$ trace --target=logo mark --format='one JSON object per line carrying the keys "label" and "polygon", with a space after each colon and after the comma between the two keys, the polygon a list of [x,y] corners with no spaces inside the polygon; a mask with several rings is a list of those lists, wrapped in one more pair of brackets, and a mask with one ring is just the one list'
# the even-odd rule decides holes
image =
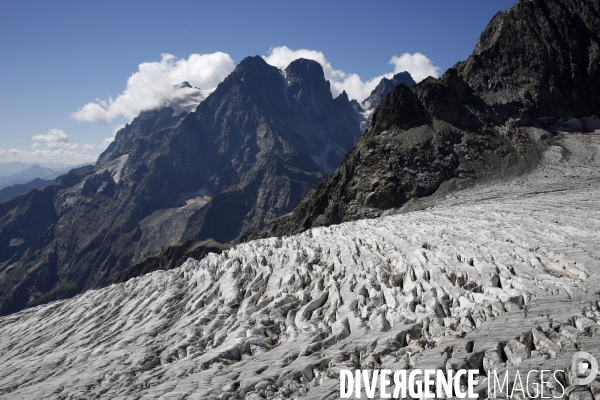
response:
{"label": "logo mark", "polygon": [[581,351],[575,353],[573,356],[571,368],[571,380],[573,385],[586,385],[594,381],[598,373],[598,364],[594,356],[586,352]]}

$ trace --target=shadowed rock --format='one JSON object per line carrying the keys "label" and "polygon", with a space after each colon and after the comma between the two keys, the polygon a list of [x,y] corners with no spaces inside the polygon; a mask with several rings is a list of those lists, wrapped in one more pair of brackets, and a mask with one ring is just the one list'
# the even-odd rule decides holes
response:
{"label": "shadowed rock", "polygon": [[594,0],[521,0],[507,11],[496,14],[482,34],[472,55],[465,61],[455,66],[461,76],[498,114],[496,121],[502,123],[507,117],[526,123],[543,116],[580,118],[600,114],[600,4]]}

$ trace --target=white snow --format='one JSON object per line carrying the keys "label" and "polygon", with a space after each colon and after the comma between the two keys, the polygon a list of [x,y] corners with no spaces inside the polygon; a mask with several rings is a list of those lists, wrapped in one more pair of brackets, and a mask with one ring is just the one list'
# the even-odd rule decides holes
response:
{"label": "white snow", "polygon": [[125,154],[116,159],[113,160],[107,163],[103,168],[96,172],[96,174],[102,174],[106,169],[110,173],[115,183],[119,183],[121,177],[129,156],[128,154]]}

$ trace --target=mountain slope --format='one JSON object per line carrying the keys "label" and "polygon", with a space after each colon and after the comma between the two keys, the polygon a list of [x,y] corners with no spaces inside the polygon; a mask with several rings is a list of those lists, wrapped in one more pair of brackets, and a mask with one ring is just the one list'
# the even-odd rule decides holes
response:
{"label": "mountain slope", "polygon": [[[600,133],[590,134],[558,134],[542,156],[539,166],[530,174],[508,182],[483,185],[449,195],[435,207],[417,212],[312,229],[300,235],[249,242],[198,261],[190,260],[176,270],[156,272],[116,285],[0,318],[0,395],[16,398],[84,397],[106,399],[126,396],[190,398],[338,398],[340,369],[495,369],[501,377],[504,371],[540,369],[567,370],[574,353],[582,349],[600,358],[600,336],[596,334],[600,317],[598,286],[600,282],[597,241],[600,228]],[[599,379],[587,386],[571,386],[568,374],[558,375],[571,397],[588,398],[600,388]],[[561,387],[556,384],[546,388],[546,396],[561,396]],[[487,380],[480,375],[477,392],[486,397]],[[535,139],[549,132],[527,127],[527,135]]]}
{"label": "mountain slope", "polygon": [[250,227],[261,228],[266,221],[291,211],[306,193],[336,167],[344,153],[352,147],[360,135],[359,118],[344,93],[333,100],[319,63],[307,60],[295,60],[283,73],[259,57],[250,57],[243,60],[231,74],[191,113],[177,113],[171,108],[143,112],[117,134],[115,140],[99,158],[93,174],[75,175],[35,193],[31,199],[40,198],[50,217],[38,221],[26,195],[4,204],[0,210],[0,315],[13,312],[24,307],[74,295],[84,290],[108,284],[134,261],[146,254],[190,239],[228,241],[236,237],[242,229]]}

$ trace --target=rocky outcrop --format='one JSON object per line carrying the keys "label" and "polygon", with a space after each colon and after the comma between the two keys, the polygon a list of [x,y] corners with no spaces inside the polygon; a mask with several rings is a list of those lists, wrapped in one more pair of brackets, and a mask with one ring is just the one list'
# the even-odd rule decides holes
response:
{"label": "rocky outcrop", "polygon": [[[117,134],[115,140],[99,158],[92,174],[70,176],[53,185],[1,205],[0,224],[0,315],[13,312],[24,307],[74,295],[86,289],[102,287],[117,278],[120,273],[147,254],[191,239],[227,242],[237,237],[241,230],[251,227],[261,228],[264,222],[291,211],[309,191],[336,168],[343,155],[353,146],[360,135],[359,118],[344,93],[334,99],[319,63],[307,60],[296,60],[283,72],[269,65],[260,57],[250,57],[243,60],[233,72],[191,113],[169,108],[143,112]],[[44,210],[44,218],[36,218],[35,210]],[[199,91],[183,85],[182,90]]]}
{"label": "rocky outcrop", "polygon": [[465,61],[455,66],[461,76],[497,113],[496,121],[501,123],[510,118],[525,124],[539,117],[573,117],[577,118],[600,114],[600,4],[595,0],[520,0],[517,4],[505,12],[498,13],[483,32],[472,55]]}

